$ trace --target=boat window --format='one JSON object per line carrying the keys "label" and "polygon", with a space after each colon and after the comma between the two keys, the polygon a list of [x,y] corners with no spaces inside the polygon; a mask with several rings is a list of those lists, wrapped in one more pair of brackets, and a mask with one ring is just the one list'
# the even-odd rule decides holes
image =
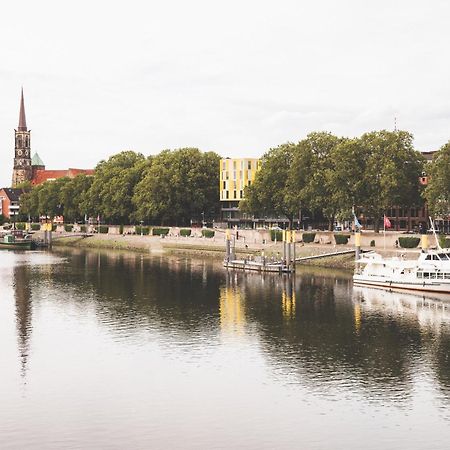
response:
{"label": "boat window", "polygon": [[423,273],[423,278],[424,278],[428,279],[430,276],[430,274],[426,272]]}
{"label": "boat window", "polygon": [[436,255],[432,255],[432,259],[435,260],[440,260],[438,256]]}
{"label": "boat window", "polygon": [[449,260],[449,258],[448,254],[444,253],[439,253],[438,256],[439,256],[441,260]]}
{"label": "boat window", "polygon": [[437,273],[437,278],[439,279],[443,279],[443,273]]}
{"label": "boat window", "polygon": [[450,279],[450,273],[445,273],[444,276],[445,279]]}
{"label": "boat window", "polygon": [[432,255],[427,255],[425,259],[427,260],[431,260],[432,259]]}
{"label": "boat window", "polygon": [[423,278],[423,273],[421,272],[417,272],[417,278]]}

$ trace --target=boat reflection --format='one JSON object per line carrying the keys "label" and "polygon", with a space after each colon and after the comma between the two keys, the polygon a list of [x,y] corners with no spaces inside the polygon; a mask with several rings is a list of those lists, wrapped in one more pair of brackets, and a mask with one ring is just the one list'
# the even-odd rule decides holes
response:
{"label": "boat reflection", "polygon": [[419,325],[424,328],[432,328],[436,331],[442,330],[442,325],[450,326],[450,296],[446,294],[434,293],[417,293],[401,290],[391,290],[354,286],[353,290],[356,307],[361,308],[363,314],[366,312],[379,312],[396,316],[408,316],[411,318],[416,318]]}

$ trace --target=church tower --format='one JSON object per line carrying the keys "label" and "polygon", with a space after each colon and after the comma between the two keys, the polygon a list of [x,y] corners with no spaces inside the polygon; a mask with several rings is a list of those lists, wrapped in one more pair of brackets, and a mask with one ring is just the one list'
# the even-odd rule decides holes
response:
{"label": "church tower", "polygon": [[14,189],[17,185],[26,181],[31,181],[32,177],[32,163],[30,151],[30,131],[27,130],[24,102],[23,89],[22,89],[20,106],[19,123],[18,128],[15,132],[15,153],[13,170],[12,185]]}

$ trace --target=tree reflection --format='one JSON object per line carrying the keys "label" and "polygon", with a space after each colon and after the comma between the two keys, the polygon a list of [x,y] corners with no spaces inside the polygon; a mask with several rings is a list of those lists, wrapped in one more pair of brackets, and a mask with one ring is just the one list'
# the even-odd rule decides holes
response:
{"label": "tree reflection", "polygon": [[[81,292],[93,292],[93,301],[100,324],[106,324],[111,331],[134,334],[146,329],[156,330],[174,338],[178,342],[200,339],[204,345],[213,345],[221,332],[238,337],[246,333],[256,333],[267,359],[275,371],[282,373],[313,390],[332,394],[336,389],[363,393],[367,398],[403,402],[411,396],[415,373],[426,365],[431,366],[442,388],[447,394],[450,389],[448,352],[450,331],[448,325],[439,318],[428,317],[424,308],[413,309],[407,314],[386,307],[385,303],[379,304],[366,292],[353,291],[350,275],[312,270],[303,270],[295,276],[224,271],[220,263],[213,260],[163,256],[159,258],[130,253],[75,251],[70,253],[71,263],[53,272],[52,279],[64,288],[68,283]],[[404,298],[391,294],[390,301],[394,304],[404,302]]]}

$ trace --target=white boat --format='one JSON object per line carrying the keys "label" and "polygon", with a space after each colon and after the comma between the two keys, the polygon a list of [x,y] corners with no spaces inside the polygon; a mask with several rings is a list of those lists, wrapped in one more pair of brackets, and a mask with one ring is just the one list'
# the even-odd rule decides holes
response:
{"label": "white boat", "polygon": [[450,249],[445,249],[439,248],[435,250],[422,251],[417,259],[405,259],[401,257],[386,258],[374,252],[365,253],[361,258],[356,261],[356,266],[355,273],[353,277],[354,284],[362,286],[374,286],[392,289],[404,289],[420,291],[438,292],[450,294]]}

